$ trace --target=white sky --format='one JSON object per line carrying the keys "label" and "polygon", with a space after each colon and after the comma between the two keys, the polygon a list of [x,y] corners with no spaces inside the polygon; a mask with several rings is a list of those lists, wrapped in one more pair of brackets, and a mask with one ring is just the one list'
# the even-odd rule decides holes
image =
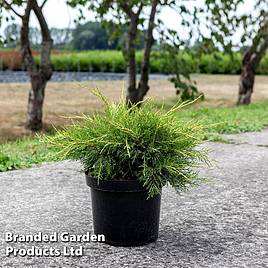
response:
{"label": "white sky", "polygon": [[[78,9],[74,9],[68,6],[67,5],[65,0],[49,0],[44,8],[44,14],[48,22],[49,27],[55,27],[59,28],[74,27],[74,19],[78,17]],[[166,27],[178,31],[181,36],[185,37],[187,36],[185,32],[180,24],[180,18],[177,13],[169,8],[164,8],[161,13],[160,17],[163,21]],[[253,4],[255,0],[245,0],[247,4],[243,6],[239,13],[243,13],[245,11],[249,11],[253,8]],[[85,9],[84,10],[84,14],[87,20],[94,20],[95,18],[93,13]],[[189,0],[188,5],[192,6],[196,5],[201,6],[204,0]],[[31,16],[30,25],[33,26],[38,26],[37,20],[34,15]],[[241,34],[242,30],[240,30],[233,38],[235,43]],[[4,31],[2,30],[8,25],[4,22],[0,29],[0,33]],[[20,23],[19,21],[16,22]]]}
{"label": "white sky", "polygon": [[[50,26],[55,27],[60,27],[58,28],[65,27],[71,22],[71,26],[74,26],[73,20],[76,18],[79,13],[78,11],[70,7],[65,4],[65,0],[49,0],[44,9],[44,12],[48,20]],[[160,16],[163,21],[168,28],[179,29],[178,14],[173,10],[169,8],[164,8]],[[94,14],[87,9],[83,9],[85,17],[89,20],[94,20],[95,18]],[[203,3],[203,0],[188,0],[188,5],[192,6],[194,2],[198,4]],[[37,22],[32,19],[32,24],[37,24]],[[60,15],[59,13],[60,10]]]}
{"label": "white sky", "polygon": [[[65,28],[69,26],[74,27],[74,19],[78,17],[78,9],[73,9],[67,5],[65,0],[51,0],[47,2],[44,8],[44,15],[46,16],[49,26],[50,27]],[[175,11],[167,8],[161,13],[161,17],[165,23],[167,27],[176,29],[178,25],[178,16]],[[95,18],[94,14],[88,10],[84,8],[84,14],[87,20],[94,20]],[[38,26],[38,23],[34,15],[31,16],[30,25],[33,26]],[[4,22],[1,30],[2,30],[8,24]],[[197,2],[201,2],[204,0],[197,0]],[[19,24],[19,20],[18,21]]]}

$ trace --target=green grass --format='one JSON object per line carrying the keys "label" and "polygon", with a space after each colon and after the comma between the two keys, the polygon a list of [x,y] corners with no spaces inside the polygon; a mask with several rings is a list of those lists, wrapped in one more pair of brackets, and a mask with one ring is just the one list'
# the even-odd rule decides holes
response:
{"label": "green grass", "polygon": [[20,167],[19,162],[20,161],[13,160],[15,159],[11,158],[6,154],[2,152],[0,152],[0,170],[1,172],[11,170],[16,169]]}
{"label": "green grass", "polygon": [[[207,134],[205,139],[210,141],[225,142],[230,142],[227,140],[222,138],[219,134],[224,134],[248,132],[259,131],[268,125],[268,100],[255,103],[248,106],[221,108],[198,108],[194,106],[186,108],[177,112],[176,116],[180,119],[186,120],[190,120],[192,119],[201,121],[207,128]],[[39,142],[37,138],[32,139],[28,138],[20,140],[16,142],[10,142],[0,145],[0,171],[11,170],[9,169],[25,168],[37,164],[58,160],[53,150],[47,148]],[[6,167],[1,163],[1,153],[10,158],[8,162],[7,159],[2,162],[7,162]],[[168,109],[175,103],[174,99],[164,106],[165,109]],[[157,102],[158,107],[162,105]]]}
{"label": "green grass", "polygon": [[36,136],[35,138],[26,138],[18,140],[14,142],[9,142],[0,144],[0,172],[14,169],[23,168],[27,168],[37,164],[54,161],[58,160],[53,150],[48,148],[39,142],[39,140]]}
{"label": "green grass", "polygon": [[268,125],[268,100],[263,101],[255,103],[248,106],[233,107],[207,108],[198,108],[200,109],[190,108],[186,109],[177,113],[178,118],[183,118],[186,120],[200,120],[202,124],[206,126],[209,134],[217,133],[218,134],[230,134],[246,132],[250,132],[259,131]]}
{"label": "green grass", "polygon": [[11,51],[15,51],[14,50],[13,48],[7,48],[0,46],[0,52],[4,52],[9,51],[7,52]]}
{"label": "green grass", "polygon": [[228,144],[233,144],[238,143],[235,140],[226,138],[218,134],[214,134],[210,133],[209,134],[205,136],[204,140],[211,142],[216,142]]}

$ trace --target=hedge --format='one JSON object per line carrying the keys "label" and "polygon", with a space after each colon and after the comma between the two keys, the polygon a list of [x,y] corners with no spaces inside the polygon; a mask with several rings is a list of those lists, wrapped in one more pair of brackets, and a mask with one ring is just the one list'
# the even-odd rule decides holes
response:
{"label": "hedge", "polygon": [[[52,64],[55,71],[79,71],[102,72],[126,72],[126,65],[122,53],[119,51],[86,51],[84,52],[78,52],[58,54],[52,55]],[[242,57],[240,53],[233,54],[233,56],[219,52],[211,54],[202,54],[197,56],[192,53],[181,52],[177,57],[178,61],[182,62],[184,67],[191,73],[223,74],[239,74],[241,69],[241,63]],[[168,64],[169,59],[162,54],[154,50],[151,55],[151,73],[162,73],[166,74],[169,73]],[[258,74],[268,74],[268,54],[263,59],[257,71]],[[138,51],[136,56],[137,62],[137,66],[138,72],[141,65],[142,59],[142,52]]]}
{"label": "hedge", "polygon": [[[53,53],[51,59],[54,71],[61,71],[104,72],[126,72],[126,65],[122,53],[119,51],[101,51],[93,50],[95,51],[73,52]],[[210,54],[206,54],[196,55],[192,53],[181,52],[177,57],[181,66],[191,73],[223,74],[240,74],[241,62],[242,57],[240,53],[234,53],[233,56],[219,52]],[[170,59],[157,51],[153,51],[151,55],[151,73],[169,73],[168,64]],[[20,65],[17,58],[20,53],[14,53],[10,60],[11,53],[8,54],[9,60],[5,59],[5,54],[3,51],[0,55],[0,69],[21,69]],[[262,60],[257,71],[258,74],[268,74],[268,54],[266,54]],[[142,53],[140,50],[137,54],[137,64],[138,72],[141,65],[142,59]],[[35,56],[36,63],[39,63],[39,57]]]}

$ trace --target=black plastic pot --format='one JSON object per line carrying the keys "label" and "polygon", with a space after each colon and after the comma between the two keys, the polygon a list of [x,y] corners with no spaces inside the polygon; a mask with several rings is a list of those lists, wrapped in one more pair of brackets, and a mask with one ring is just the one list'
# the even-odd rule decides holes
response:
{"label": "black plastic pot", "polygon": [[105,243],[118,246],[141,246],[156,241],[158,237],[159,221],[161,196],[160,194],[147,200],[147,191],[142,187],[138,181],[134,180],[126,180],[100,181],[99,185],[96,179],[86,175],[86,179],[87,185],[91,187],[92,206],[93,212],[94,234],[105,234]]}

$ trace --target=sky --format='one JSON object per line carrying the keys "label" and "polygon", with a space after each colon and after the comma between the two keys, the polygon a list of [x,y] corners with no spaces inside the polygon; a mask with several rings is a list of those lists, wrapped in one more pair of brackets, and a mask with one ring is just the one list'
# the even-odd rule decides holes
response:
{"label": "sky", "polygon": [[[66,5],[66,0],[51,0],[47,2],[44,8],[44,14],[46,17],[50,28],[51,27],[64,28],[67,26],[75,27],[74,19],[77,18],[79,13],[77,9],[72,8]],[[175,23],[178,19],[176,12],[168,8],[161,13],[161,17],[164,21],[167,27],[176,28],[177,23]],[[88,10],[84,8],[84,13],[88,21],[89,20],[94,20],[95,18],[94,14]],[[30,22],[31,26],[37,26],[38,24],[35,16],[31,16],[31,20]],[[6,24],[5,22],[1,28],[5,28]]]}
{"label": "sky", "polygon": [[[46,17],[49,27],[63,28],[75,26],[74,19],[78,17],[79,12],[78,9],[74,9],[66,5],[66,0],[49,0],[44,8],[44,14]],[[179,33],[183,38],[187,38],[187,34],[180,24],[180,18],[177,13],[173,10],[169,8],[164,8],[161,13],[160,16],[164,23],[166,28],[173,29],[179,32]],[[246,4],[239,11],[239,13],[243,13],[245,11],[249,12],[252,8],[255,0],[246,0]],[[187,3],[188,6],[193,6],[195,5],[202,6],[204,0],[189,0]],[[94,14],[88,10],[84,9],[84,14],[87,20],[94,20],[95,18]],[[34,15],[31,16],[30,25],[33,26],[38,26],[38,23]],[[239,38],[243,30],[239,30],[233,38],[235,43]],[[3,23],[0,30],[1,34],[7,23]],[[208,31],[203,27],[203,34],[208,34]]]}
{"label": "sky", "polygon": [[[77,17],[79,13],[77,9],[76,10],[67,6],[65,3],[65,0],[50,0],[47,4],[44,10],[48,20],[50,26],[62,28],[60,27],[66,27],[69,23],[74,26],[73,20]],[[159,17],[164,21],[166,27],[178,30],[180,29],[178,21],[178,15],[175,11],[170,8],[164,8]],[[85,8],[84,10],[87,20],[94,20],[95,18],[94,14]],[[193,6],[194,2],[199,4],[203,3],[203,0],[188,0],[187,5]],[[32,23],[36,24],[36,21],[32,20]],[[59,17],[59,9],[61,14]]]}

